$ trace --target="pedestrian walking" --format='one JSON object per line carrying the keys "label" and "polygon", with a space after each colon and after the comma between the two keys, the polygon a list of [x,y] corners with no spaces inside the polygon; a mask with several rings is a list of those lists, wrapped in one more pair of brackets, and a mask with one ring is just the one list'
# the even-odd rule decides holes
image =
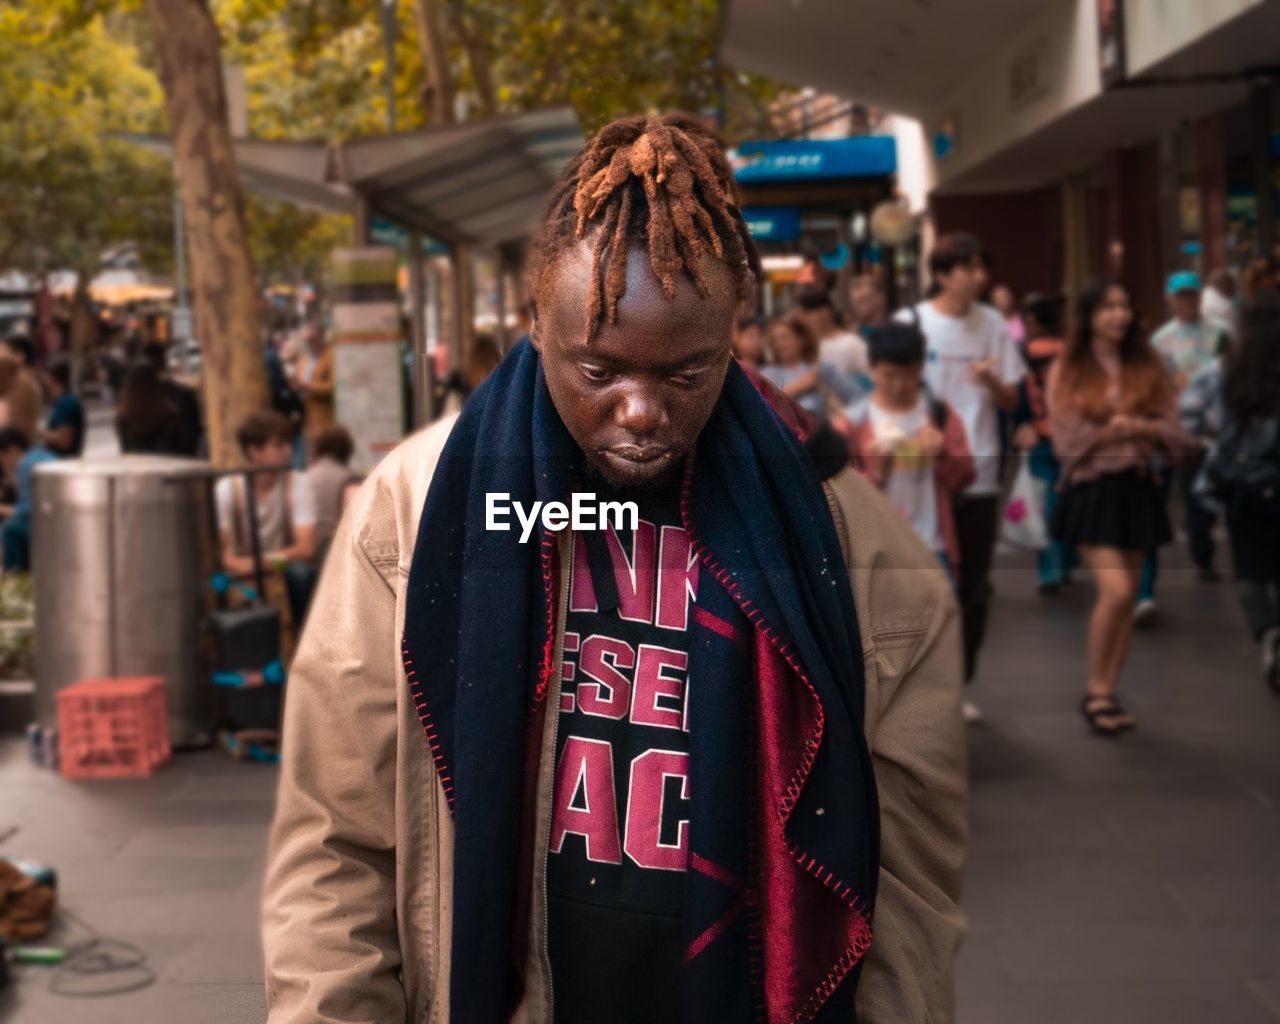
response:
{"label": "pedestrian walking", "polygon": [[768,338],[771,361],[760,369],[761,374],[820,421],[826,421],[832,406],[840,407],[856,400],[863,393],[852,380],[831,366],[820,362],[818,340],[806,318],[794,314],[788,317],[775,317],[769,321]]}
{"label": "pedestrian walking", "polygon": [[[922,554],[905,523],[847,463],[821,483],[804,448],[730,355],[734,316],[761,273],[721,144],[699,118],[671,114],[609,123],[564,168],[529,259],[534,327],[460,412],[410,439],[381,462],[340,525],[288,683],[280,790],[265,879],[264,944],[270,1024],[326,1018],[408,1022],[426,1005],[438,1019],[483,1024],[520,1020],[558,1021],[946,1020],[953,1016],[953,959],[962,928],[956,906],[965,828],[963,746],[953,601],[941,568],[895,572]],[[630,522],[558,530],[551,509],[534,537],[485,525],[493,495],[518,507],[600,493],[635,503]],[[874,893],[875,943],[867,922]]]}
{"label": "pedestrian walking", "polygon": [[359,477],[349,466],[354,450],[354,442],[348,430],[340,424],[335,424],[319,432],[312,441],[312,462],[303,474],[310,489],[315,518],[315,564],[321,567],[349,498],[349,487],[359,481]]}
{"label": "pedestrian walking", "polygon": [[[975,461],[976,474],[973,483],[955,497],[954,505],[961,564],[959,594],[963,623],[966,680],[973,680],[985,631],[991,595],[990,571],[999,527],[999,495],[1001,460],[1000,413],[1016,410],[1019,399],[1018,386],[1025,372],[1021,355],[1000,314],[978,301],[985,290],[988,278],[986,255],[979,240],[970,235],[956,233],[939,238],[928,260],[936,289],[933,297],[897,314],[899,322],[918,322],[927,340],[925,380],[932,394],[947,403],[961,418]],[[969,702],[966,711],[971,720],[979,717],[977,706]]]}
{"label": "pedestrian walking", "polygon": [[1062,466],[1063,489],[1051,528],[1059,542],[1077,546],[1098,587],[1088,635],[1089,671],[1081,711],[1094,732],[1111,737],[1134,727],[1136,721],[1118,701],[1117,690],[1134,626],[1132,610],[1144,554],[1172,540],[1163,490],[1152,467],[1154,457],[1176,460],[1184,445],[1173,388],[1160,358],[1143,335],[1126,289],[1116,281],[1101,279],[1089,282],[1080,293],[1076,335],[1050,374],[1048,390],[1053,444]]}
{"label": "pedestrian walking", "polygon": [[992,287],[990,295],[992,305],[1004,320],[1005,325],[1015,342],[1020,346],[1026,343],[1028,335],[1018,304],[1013,291],[1008,285],[998,284]]}
{"label": "pedestrian walking", "polygon": [[[1163,359],[1177,394],[1181,394],[1195,376],[1213,363],[1230,343],[1230,332],[1222,323],[1205,319],[1201,313],[1201,281],[1193,271],[1179,271],[1170,275],[1165,289],[1172,317],[1152,336],[1152,345]],[[1215,567],[1215,547],[1213,529],[1217,518],[1194,493],[1193,486],[1200,467],[1201,450],[1191,450],[1177,471],[1165,470],[1166,487],[1177,486],[1181,500],[1190,552],[1201,582],[1216,582],[1221,578]],[[1153,550],[1145,560],[1135,615],[1141,625],[1150,622],[1157,611],[1155,586],[1159,570],[1159,554]]]}
{"label": "pedestrian walking", "polygon": [[802,317],[817,340],[818,350],[817,361],[848,378],[864,377],[869,371],[866,343],[861,337],[841,327],[829,293],[825,287],[810,285],[799,290],[796,296],[796,312]]}
{"label": "pedestrian walking", "polygon": [[850,305],[853,318],[853,330],[865,341],[869,341],[871,334],[888,321],[888,306],[883,281],[871,273],[863,273],[854,277],[850,285]]}
{"label": "pedestrian walking", "polygon": [[[1022,351],[1028,368],[1024,381],[1024,403],[1015,415],[1015,446],[1026,455],[1030,473],[1044,484],[1045,503],[1041,511],[1044,522],[1051,523],[1055,514],[1059,493],[1060,465],[1052,446],[1052,424],[1047,401],[1047,382],[1050,371],[1065,350],[1065,341],[1061,336],[1061,300],[1048,296],[1032,294],[1024,299],[1022,316],[1028,337]],[[1043,595],[1055,595],[1069,581],[1079,558],[1075,549],[1050,536],[1045,547],[1037,552],[1037,590]]]}
{"label": "pedestrian walking", "polygon": [[1240,601],[1253,635],[1261,647],[1263,675],[1273,689],[1280,694],[1280,294],[1269,292],[1246,304],[1241,311],[1239,341],[1225,361],[1219,426],[1214,447],[1204,468],[1204,489],[1225,510]]}
{"label": "pedestrian walking", "polygon": [[1201,317],[1204,321],[1221,324],[1229,335],[1234,336],[1238,329],[1237,280],[1235,274],[1229,268],[1219,268],[1208,275],[1208,282],[1201,295]]}
{"label": "pedestrian walking", "polygon": [[768,322],[762,317],[753,315],[738,318],[735,324],[733,340],[733,351],[736,358],[743,364],[755,370],[761,370],[765,364],[767,352],[767,336]]}
{"label": "pedestrian walking", "polygon": [[334,354],[332,346],[328,343],[321,325],[308,321],[301,329],[302,348],[294,364],[293,385],[302,402],[304,438],[308,443],[319,431],[335,423]]}
{"label": "pedestrian walking", "polygon": [[923,382],[926,341],[918,328],[910,324],[889,323],[872,333],[869,346],[874,389],[868,397],[845,410],[856,440],[857,467],[880,489],[910,524],[927,549],[940,560],[954,582],[963,572],[950,496],[971,484],[976,470],[961,419],[943,402],[932,397]]}

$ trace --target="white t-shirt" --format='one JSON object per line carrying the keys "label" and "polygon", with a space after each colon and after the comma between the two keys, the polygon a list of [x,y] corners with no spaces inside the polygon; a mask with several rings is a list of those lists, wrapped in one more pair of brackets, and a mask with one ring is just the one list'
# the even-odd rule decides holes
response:
{"label": "white t-shirt", "polygon": [[851,333],[843,332],[820,341],[819,346],[819,363],[832,367],[846,376],[866,375],[869,371],[869,362],[866,342],[859,336]]}
{"label": "white t-shirt", "polygon": [[905,413],[895,413],[880,408],[872,398],[867,402],[870,424],[878,441],[895,452],[884,491],[891,504],[901,512],[931,551],[940,552],[945,550],[944,540],[939,524],[933,459],[922,454],[916,436],[928,421],[928,403],[922,393],[915,408]]}
{"label": "white t-shirt", "polygon": [[[927,386],[935,397],[948,403],[964,424],[976,466],[975,481],[964,493],[968,495],[993,495],[999,492],[1000,452],[998,409],[988,389],[968,379],[968,367],[973,363],[992,360],[996,377],[1006,385],[1016,386],[1025,374],[1025,365],[1014,340],[1000,314],[990,306],[976,303],[966,317],[953,317],[938,312],[929,300],[915,306],[927,344],[924,375]],[[895,320],[907,323],[913,322],[911,311],[903,309],[896,315]]]}
{"label": "white t-shirt", "polygon": [[[245,492],[245,478],[228,476],[219,480],[215,487],[215,500],[220,531],[232,530],[237,540],[237,553],[241,555],[252,554],[247,539],[249,535],[249,523]],[[284,480],[282,476],[266,497],[258,493],[256,503],[259,539],[262,553],[281,550],[290,543],[292,530],[286,521]],[[293,529],[316,525],[316,510],[310,482],[303,472],[290,471],[291,483],[289,497]],[[241,514],[238,529],[234,524],[237,508]]]}

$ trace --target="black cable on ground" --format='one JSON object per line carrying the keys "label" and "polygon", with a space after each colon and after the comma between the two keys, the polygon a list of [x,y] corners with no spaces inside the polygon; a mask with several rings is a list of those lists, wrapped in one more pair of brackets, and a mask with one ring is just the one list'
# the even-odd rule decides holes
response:
{"label": "black cable on ground", "polygon": [[90,938],[77,944],[64,946],[65,958],[55,969],[49,983],[50,992],[68,997],[100,997],[126,994],[144,989],[156,981],[156,974],[148,964],[146,952],[132,943],[100,934],[92,926],[64,907],[59,912],[70,922],[90,934]]}

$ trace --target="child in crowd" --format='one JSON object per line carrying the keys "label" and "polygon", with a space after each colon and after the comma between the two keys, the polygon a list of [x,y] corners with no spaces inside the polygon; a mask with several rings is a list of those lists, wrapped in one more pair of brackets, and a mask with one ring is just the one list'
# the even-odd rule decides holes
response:
{"label": "child in crowd", "polygon": [[871,333],[869,353],[874,390],[869,396],[845,411],[857,442],[857,467],[879,488],[908,520],[927,547],[936,554],[953,578],[962,570],[950,494],[968,487],[975,477],[975,466],[963,423],[945,403],[930,396],[922,381],[926,346],[924,335],[916,325],[892,322]]}

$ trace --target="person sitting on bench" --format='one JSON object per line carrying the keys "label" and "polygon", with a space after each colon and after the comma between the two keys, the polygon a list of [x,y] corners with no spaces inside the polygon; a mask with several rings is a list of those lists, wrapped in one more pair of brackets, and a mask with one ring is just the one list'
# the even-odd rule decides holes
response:
{"label": "person sitting on bench", "polygon": [[294,428],[288,419],[275,411],[265,411],[246,418],[237,431],[237,439],[250,469],[279,468],[279,472],[259,472],[246,476],[226,476],[217,482],[215,493],[224,569],[233,576],[249,576],[255,569],[246,486],[252,486],[256,509],[258,550],[266,566],[282,571],[294,626],[301,628],[316,580],[316,515],[311,485],[303,473],[289,469],[293,451]]}

